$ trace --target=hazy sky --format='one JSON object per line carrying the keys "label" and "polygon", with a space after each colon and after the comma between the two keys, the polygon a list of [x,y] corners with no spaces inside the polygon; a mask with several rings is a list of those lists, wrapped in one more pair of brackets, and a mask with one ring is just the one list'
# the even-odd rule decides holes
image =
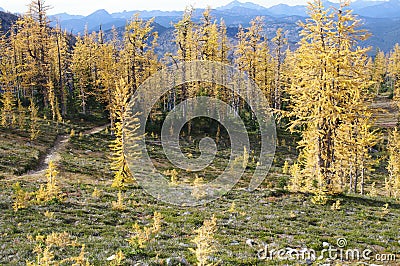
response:
{"label": "hazy sky", "polygon": [[[196,8],[205,7],[209,5],[214,8],[224,5],[232,1],[233,0],[174,0],[170,1],[162,0],[45,0],[46,4],[52,7],[48,13],[51,14],[66,12],[70,14],[74,14],[87,15],[99,9],[105,9],[111,13],[127,10],[183,10],[187,6],[192,5]],[[26,11],[27,7],[26,7],[30,0],[0,0],[0,7],[13,13],[22,13]],[[308,0],[238,0],[241,2],[247,2],[249,1],[267,7],[281,3],[291,5],[306,4]]]}

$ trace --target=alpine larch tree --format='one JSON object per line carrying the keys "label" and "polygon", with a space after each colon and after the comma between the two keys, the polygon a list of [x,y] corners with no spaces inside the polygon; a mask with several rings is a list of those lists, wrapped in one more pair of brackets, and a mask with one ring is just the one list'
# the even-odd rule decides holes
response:
{"label": "alpine larch tree", "polygon": [[[299,144],[301,151],[298,159],[300,175],[303,179],[302,190],[315,192],[322,191],[330,193],[342,192],[345,187],[343,180],[349,178],[340,171],[343,161],[351,161],[362,149],[363,153],[376,142],[369,134],[371,120],[368,111],[369,100],[368,89],[370,84],[368,77],[364,71],[367,60],[366,53],[369,49],[357,47],[357,42],[366,39],[368,35],[364,30],[360,30],[361,23],[348,8],[348,2],[342,3],[339,9],[324,8],[322,0],[316,0],[309,4],[309,17],[305,23],[299,23],[302,28],[299,47],[295,53],[294,65],[291,86],[286,90],[290,97],[289,111],[285,114],[292,119],[288,129],[301,132],[302,139]],[[364,158],[356,160],[353,165],[355,176],[353,176],[354,190],[356,189],[360,172],[364,173],[367,166]],[[350,144],[347,136],[357,139]],[[368,131],[361,134],[362,129]],[[352,148],[342,148],[348,145]],[[360,138],[367,138],[360,142]],[[349,135],[343,133],[347,131]]]}

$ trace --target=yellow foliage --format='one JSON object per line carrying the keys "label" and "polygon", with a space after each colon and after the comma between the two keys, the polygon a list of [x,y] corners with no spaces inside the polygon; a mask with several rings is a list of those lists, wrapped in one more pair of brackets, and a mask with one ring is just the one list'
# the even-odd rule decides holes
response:
{"label": "yellow foliage", "polygon": [[47,181],[46,186],[41,185],[39,189],[36,193],[36,198],[37,202],[46,202],[50,201],[54,199],[62,200],[62,195],[61,190],[57,184],[57,180],[56,178],[58,174],[58,172],[55,165],[53,161],[50,161],[49,164],[47,171],[46,169],[46,173]]}
{"label": "yellow foliage", "polygon": [[38,135],[39,137],[40,131],[38,121],[38,109],[34,102],[34,101],[31,97],[29,109],[30,113],[30,139],[33,140],[37,139]]}
{"label": "yellow foliage", "polygon": [[376,188],[376,184],[374,181],[372,184],[369,192],[368,195],[372,197],[376,197],[378,194],[378,192]]}
{"label": "yellow foliage", "polygon": [[285,174],[289,174],[290,168],[288,161],[285,161],[282,169],[282,173]]}
{"label": "yellow foliage", "polygon": [[[46,172],[47,182],[45,186],[41,185],[38,191],[32,192],[27,192],[23,190],[18,182],[13,185],[14,193],[14,198],[13,207],[14,211],[18,211],[20,209],[25,208],[33,204],[39,204],[43,202],[47,202],[54,199],[63,200],[63,196],[61,190],[57,184],[56,178],[58,173],[53,162],[51,161],[48,168]],[[51,213],[47,212],[45,214],[46,217],[51,218]]]}
{"label": "yellow foliage", "polygon": [[112,185],[114,188],[124,189],[127,183],[132,183],[134,180],[130,171],[127,164],[124,145],[124,129],[126,118],[126,114],[125,114],[127,107],[130,93],[129,92],[129,88],[126,83],[122,78],[117,84],[114,95],[114,101],[115,107],[112,109],[115,110],[115,116],[117,120],[115,124],[115,138],[110,146],[112,154],[111,159],[111,168],[114,172],[114,179]]}
{"label": "yellow foliage", "polygon": [[154,212],[153,221],[152,233],[154,234],[158,234],[161,230],[162,222],[163,217],[161,213],[157,212]]}
{"label": "yellow foliage", "polygon": [[247,166],[249,158],[249,154],[245,145],[243,148],[243,160],[242,167],[244,168],[248,167]]}
{"label": "yellow foliage", "polygon": [[92,197],[95,198],[99,198],[103,195],[102,194],[103,191],[99,189],[96,187],[95,187],[92,193]]}
{"label": "yellow foliage", "polygon": [[153,222],[152,226],[148,225],[144,227],[140,227],[136,222],[133,226],[133,235],[127,240],[131,246],[132,246],[136,249],[141,249],[145,248],[148,243],[155,238],[157,234],[161,231],[162,223],[162,217],[161,213],[157,212],[155,212],[153,218]]}
{"label": "yellow foliage", "polygon": [[121,190],[119,190],[117,197],[117,201],[113,201],[112,204],[112,209],[115,210],[119,211],[123,211],[127,208],[126,207],[124,203],[124,198]]}
{"label": "yellow foliage", "polygon": [[320,189],[318,189],[314,192],[314,196],[311,199],[312,203],[313,203],[317,205],[326,205],[326,204],[328,200],[327,195],[326,197],[326,192]]}
{"label": "yellow foliage", "polygon": [[301,168],[300,169],[299,163],[294,163],[290,168],[289,172],[291,177],[289,181],[288,188],[289,191],[294,192],[307,192],[312,190],[313,188],[312,183],[312,179],[308,178],[304,173]]}
{"label": "yellow foliage", "polygon": [[[71,263],[68,265],[79,266],[91,266],[87,258],[85,258],[85,244],[80,244],[68,233],[64,232],[60,233],[53,232],[48,235],[40,235],[40,234],[36,236],[34,242],[36,242],[33,252],[36,253],[36,261],[26,261],[26,265],[30,266],[53,265],[65,265],[65,263]],[[59,261],[55,260],[56,256],[55,255],[56,248],[62,250],[66,247],[77,247],[81,246],[80,252],[78,256],[68,257],[64,259]],[[28,235],[28,240],[33,241],[33,237],[30,235]]]}
{"label": "yellow foliage", "polygon": [[[124,60],[126,67],[123,68],[123,77],[130,80],[129,86],[131,87],[130,92],[134,93],[141,83],[159,68],[159,64],[156,56],[154,50],[157,44],[158,33],[152,32],[153,26],[152,26],[154,19],[144,20],[140,18],[139,14],[135,14],[128,22],[125,28],[124,37],[124,49],[121,53],[122,60]],[[153,36],[151,43],[149,39]]]}
{"label": "yellow foliage", "polygon": [[205,198],[207,195],[206,191],[204,189],[204,185],[205,181],[202,177],[198,177],[197,174],[193,182],[193,186],[194,186],[191,193],[197,200]]}
{"label": "yellow foliage", "polygon": [[233,201],[229,209],[228,210],[229,213],[237,213],[235,201],[234,203]]}
{"label": "yellow foliage", "polygon": [[387,202],[381,209],[381,211],[380,216],[383,217],[389,214],[390,212],[389,205]]}
{"label": "yellow foliage", "polygon": [[17,121],[19,129],[21,129],[21,130],[25,128],[25,109],[22,104],[22,103],[18,98],[18,112]]}
{"label": "yellow foliage", "polygon": [[36,261],[32,262],[33,261],[26,261],[26,265],[29,266],[33,266],[50,265],[54,265],[56,262],[52,259],[54,259],[54,255],[53,251],[50,250],[51,246],[47,246],[43,248],[39,245],[35,247],[34,252],[37,253],[37,257]]}
{"label": "yellow foliage", "polygon": [[163,172],[164,175],[169,176],[170,176],[170,182],[173,186],[174,185],[178,184],[178,176],[179,174],[177,170],[175,169],[171,169],[173,170],[167,170]]}
{"label": "yellow foliage", "polygon": [[95,69],[93,69],[97,62],[95,62],[96,57],[93,56],[98,48],[98,45],[95,40],[97,34],[89,34],[86,32],[83,37],[78,36],[75,46],[73,55],[72,56],[71,69],[74,75],[76,82],[75,86],[78,97],[77,101],[79,102],[82,108],[81,112],[85,115],[87,107],[88,89],[91,87],[96,87],[95,81],[92,75]]}
{"label": "yellow foliage", "polygon": [[1,114],[1,125],[4,127],[9,127],[11,124],[12,126],[13,114],[14,116],[13,109],[15,104],[14,101],[14,96],[12,92],[8,90],[7,91],[3,93],[1,100],[2,105]]}
{"label": "yellow foliage", "polygon": [[55,218],[54,217],[54,212],[52,212],[46,211],[44,214],[45,217],[51,219]]}
{"label": "yellow foliage", "polygon": [[196,174],[195,178],[193,182],[193,184],[195,187],[199,187],[204,184],[205,180],[201,177],[200,177]]}
{"label": "yellow foliage", "polygon": [[264,23],[264,18],[258,16],[250,21],[250,25],[245,29],[239,26],[238,38],[238,42],[235,48],[236,48],[234,52],[236,56],[235,61],[241,71],[246,71],[248,74],[250,79],[252,79],[264,93],[270,106],[274,106],[274,90],[272,84],[274,81],[273,60],[269,48],[268,39],[265,34]]}
{"label": "yellow foliage", "polygon": [[50,105],[52,113],[52,120],[55,121],[59,120],[60,113],[59,112],[58,102],[56,98],[55,91],[54,91],[55,89],[53,81],[52,82],[51,78],[47,85],[48,93],[48,98]]}
{"label": "yellow foliage", "polygon": [[[364,178],[371,162],[367,150],[375,144],[375,133],[370,129],[373,122],[368,112],[370,95],[369,90],[371,83],[365,68],[368,49],[357,48],[357,41],[365,40],[368,36],[367,32],[359,28],[361,23],[348,8],[348,2],[342,2],[339,9],[325,8],[322,0],[315,0],[309,3],[309,12],[310,19],[300,23],[302,30],[300,34],[302,38],[293,58],[293,64],[291,76],[291,86],[286,88],[286,93],[290,96],[288,110],[284,114],[291,119],[289,127],[291,131],[301,132],[303,138],[299,143],[300,153],[299,160],[301,168],[302,179],[306,181],[304,190],[312,192],[315,186],[330,193],[336,193],[342,191],[347,181],[348,173],[341,170],[350,168],[340,165],[340,158],[343,164],[355,158],[355,154],[366,156],[358,159],[357,164],[352,166],[360,176],[360,183],[355,176],[352,185],[355,190],[359,182],[363,193]],[[349,144],[345,134],[346,130],[350,132],[353,142]]]}
{"label": "yellow foliage", "polygon": [[46,236],[45,239],[45,244],[48,246],[67,247],[65,246],[76,246],[78,245],[76,241],[77,240],[72,239],[71,235],[69,233],[65,232],[60,233],[52,232],[51,234]]}
{"label": "yellow foliage", "polygon": [[393,97],[394,101],[398,108],[399,110],[400,108],[400,45],[398,44],[397,43],[391,52],[389,58],[388,71],[393,81]]}
{"label": "yellow foliage", "polygon": [[80,253],[78,256],[66,259],[67,260],[63,260],[63,262],[75,262],[71,265],[74,266],[90,266],[89,260],[85,257],[86,252],[85,251],[85,246],[86,245],[82,244]]}
{"label": "yellow foliage", "polygon": [[384,52],[378,50],[373,61],[371,72],[371,78],[374,83],[375,93],[377,94],[379,93],[383,83],[384,83],[384,79],[387,71],[387,62]]}
{"label": "yellow foliage", "polygon": [[31,200],[34,194],[35,193],[30,193],[23,190],[21,187],[19,182],[18,182],[13,185],[14,195],[14,200],[12,208],[13,206],[14,211],[19,211],[17,210],[22,209],[27,207],[31,204]]}
{"label": "yellow foliage", "polygon": [[332,210],[340,210],[341,208],[341,202],[342,201],[338,200],[336,202],[332,204],[331,209]]}
{"label": "yellow foliage", "polygon": [[198,266],[213,265],[215,264],[209,262],[209,256],[213,254],[216,250],[214,236],[217,229],[217,220],[214,214],[210,220],[205,220],[202,226],[194,231],[196,235],[192,241],[196,245],[195,249],[190,248],[190,250],[196,257]]}
{"label": "yellow foliage", "polygon": [[118,266],[122,265],[123,261],[125,258],[125,256],[121,250],[120,250],[114,254],[114,255],[107,259],[108,260],[110,260],[110,264],[108,265],[113,266]]}
{"label": "yellow foliage", "polygon": [[388,146],[389,159],[387,168],[389,173],[389,177],[386,181],[386,192],[388,196],[392,196],[396,198],[400,197],[400,134],[396,127],[390,134],[388,140]]}

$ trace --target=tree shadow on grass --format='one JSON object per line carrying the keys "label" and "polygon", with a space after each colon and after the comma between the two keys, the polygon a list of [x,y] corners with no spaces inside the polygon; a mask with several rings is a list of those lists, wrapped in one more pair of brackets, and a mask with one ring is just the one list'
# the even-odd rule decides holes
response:
{"label": "tree shadow on grass", "polygon": [[396,200],[392,198],[385,198],[381,197],[371,198],[366,196],[350,194],[344,194],[337,196],[337,198],[342,198],[344,201],[348,202],[352,202],[361,205],[365,206],[380,207],[384,206],[387,203],[389,203],[391,209],[400,209],[400,204],[395,202]]}

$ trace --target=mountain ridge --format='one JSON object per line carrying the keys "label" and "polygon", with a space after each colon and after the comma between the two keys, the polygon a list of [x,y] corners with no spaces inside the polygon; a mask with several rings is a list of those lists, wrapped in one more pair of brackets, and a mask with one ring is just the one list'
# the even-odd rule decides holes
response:
{"label": "mountain ridge", "polygon": [[0,28],[0,32],[7,32],[11,27],[18,19],[18,16],[15,15],[7,12],[1,11],[0,12],[0,23],[1,27]]}
{"label": "mountain ridge", "polygon": [[[248,2],[241,2],[236,0],[224,6],[211,10],[211,15],[218,21],[223,19],[226,25],[231,28],[231,32],[235,32],[239,25],[246,27],[255,16],[263,16],[266,24],[267,35],[273,37],[278,26],[288,32],[290,41],[294,43],[298,40],[298,32],[299,28],[296,22],[305,20],[307,7],[303,5],[296,5],[292,6],[285,4],[280,4],[267,8]],[[111,13],[104,9],[100,9],[87,16],[73,15],[62,13],[49,16],[52,21],[50,26],[56,26],[58,23],[64,29],[73,34],[82,34],[86,29],[88,32],[97,31],[101,28],[105,31],[109,31],[113,27],[123,29],[127,22],[135,13],[139,13],[141,18],[146,20],[153,17],[162,30],[167,29],[182,18],[183,11],[161,11],[157,10],[143,11],[136,10]],[[362,45],[372,45],[374,50],[378,48],[387,52],[393,47],[395,43],[400,42],[399,38],[400,34],[400,0],[376,1],[357,0],[351,4],[355,9],[355,13],[361,13],[359,16],[365,23],[364,27],[374,35]],[[193,19],[196,23],[200,21],[204,9],[195,9],[193,12]],[[11,14],[3,12],[0,18],[5,17],[7,23],[3,23],[3,30],[7,28],[12,20],[16,18],[10,18]],[[324,1],[326,6],[338,7],[338,3]],[[379,12],[383,9],[387,13],[387,17],[380,18],[375,16],[384,16]],[[173,30],[165,30],[170,38]],[[398,8],[399,15],[396,14]]]}
{"label": "mountain ridge", "polygon": [[[293,45],[298,41],[298,30],[297,21],[305,21],[307,8],[305,5],[295,5],[279,4],[268,8],[248,2],[242,2],[235,0],[224,6],[216,8],[211,10],[211,15],[218,21],[224,19],[226,25],[231,28],[231,32],[235,33],[239,25],[247,26],[251,19],[258,15],[263,16],[266,23],[267,32],[268,36],[274,37],[274,31],[277,27],[281,27],[288,32],[290,38]],[[365,22],[365,28],[371,32],[373,36],[361,44],[365,46],[372,46],[371,54],[378,48],[386,52],[390,51],[396,42],[400,42],[399,38],[400,34],[400,20],[392,16],[396,13],[397,2],[399,4],[398,11],[400,17],[400,0],[376,1],[357,0],[351,3],[350,7],[355,9],[355,13],[362,13],[358,16]],[[126,11],[109,14],[102,11],[108,19],[108,23],[102,23],[103,30],[109,30],[113,24],[117,28],[123,28],[126,23],[135,13],[139,13],[143,19],[155,18],[155,22],[167,29],[182,18],[183,11],[161,11],[157,10],[145,11],[134,10],[130,11]],[[199,22],[204,9],[196,9],[193,13],[193,20]],[[82,30],[83,25],[88,25],[88,29],[96,31],[99,29],[99,25],[86,22],[80,26]],[[172,30],[166,30],[163,37],[165,43],[169,48],[168,38],[171,38]],[[323,2],[325,6],[339,7],[339,3],[334,3],[327,0]],[[381,13],[377,14],[377,10],[383,9],[388,12],[388,17],[384,17]],[[388,5],[393,8],[387,10]],[[109,21],[111,15],[114,20]],[[77,24],[74,29],[78,29]]]}
{"label": "mountain ridge", "polygon": [[400,17],[400,0],[389,0],[377,5],[365,7],[360,9],[357,13],[364,16],[367,16],[375,18],[381,18],[383,13],[387,19],[388,17],[393,18]]}
{"label": "mountain ridge", "polygon": [[237,0],[235,0],[225,5],[220,7],[214,8],[217,10],[227,10],[236,7],[240,7],[257,10],[266,10],[267,8],[263,6],[250,2],[244,2],[244,3]]}
{"label": "mountain ridge", "polygon": [[[183,11],[165,11],[155,10],[145,11],[135,10],[110,13],[103,9],[100,9],[85,17],[79,17],[79,15],[71,15],[66,13],[56,14],[50,17],[57,18],[62,27],[75,33],[83,32],[86,28],[90,29],[115,22],[117,26],[122,24],[131,18],[134,14],[139,13],[142,18],[148,18],[155,17],[157,22],[166,27],[170,26],[171,22],[175,22],[177,18],[182,17]],[[268,8],[262,6],[251,2],[242,2],[235,0],[226,5],[212,9],[215,14],[218,14],[218,17],[240,17],[261,15],[262,16],[271,16],[277,18],[296,15],[295,16],[307,17],[307,7],[304,5],[294,5],[280,4],[272,6]],[[400,17],[400,0],[376,1],[358,0],[351,3],[351,7],[354,9],[354,13],[364,17],[381,18],[391,18]],[[324,1],[325,6],[339,7],[338,3],[328,1]],[[205,9],[196,9],[201,11]]]}

